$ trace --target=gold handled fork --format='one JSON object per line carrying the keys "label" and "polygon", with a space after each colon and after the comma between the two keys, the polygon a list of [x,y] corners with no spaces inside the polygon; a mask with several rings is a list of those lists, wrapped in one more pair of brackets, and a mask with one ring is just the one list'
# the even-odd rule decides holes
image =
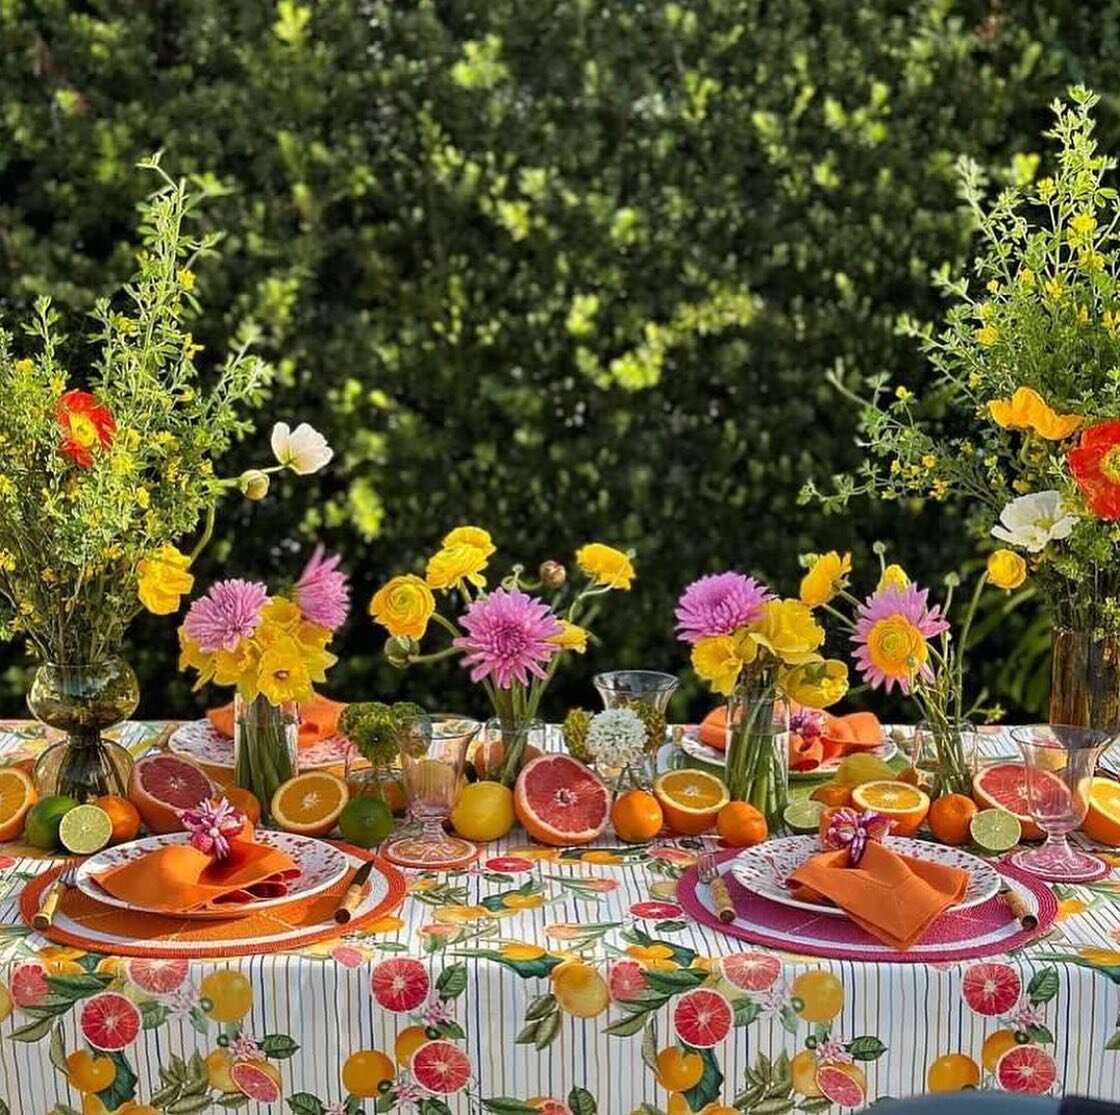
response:
{"label": "gold handled fork", "polygon": [[71,860],[55,881],[48,889],[43,897],[40,905],[32,920],[33,927],[37,930],[45,930],[51,926],[59,904],[65,891],[76,884],[76,875],[78,864],[76,860]]}
{"label": "gold handled fork", "polygon": [[735,920],[736,914],[726,882],[720,877],[717,869],[714,851],[706,848],[700,852],[698,863],[698,879],[709,887],[717,915],[722,923],[729,924]]}

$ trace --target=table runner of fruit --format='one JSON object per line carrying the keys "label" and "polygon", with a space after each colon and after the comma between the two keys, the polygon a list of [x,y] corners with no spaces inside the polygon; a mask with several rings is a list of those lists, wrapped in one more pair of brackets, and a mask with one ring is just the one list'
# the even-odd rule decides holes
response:
{"label": "table runner of fruit", "polygon": [[[0,873],[0,1115],[115,1111],[143,1115],[232,1110],[319,1115],[365,1112],[628,1113],[843,1111],[891,1096],[972,1086],[1054,1094],[1065,1091],[1120,1101],[1120,871],[1099,883],[1059,889],[1060,919],[1050,936],[1009,957],[940,966],[876,965],[767,953],[690,923],[675,900],[675,881],[695,859],[688,840],[664,840],[638,849],[605,845],[564,851],[531,846],[515,830],[468,871],[440,876],[413,875],[409,896],[398,912],[365,930],[303,951],[219,962],[126,960],[52,946],[23,927],[16,910],[19,889],[46,864],[7,846]],[[35,725],[8,725],[0,734],[0,756],[40,747]],[[123,737],[139,751],[156,726],[129,725]],[[984,742],[991,755],[1012,754],[1010,738],[998,732]]]}

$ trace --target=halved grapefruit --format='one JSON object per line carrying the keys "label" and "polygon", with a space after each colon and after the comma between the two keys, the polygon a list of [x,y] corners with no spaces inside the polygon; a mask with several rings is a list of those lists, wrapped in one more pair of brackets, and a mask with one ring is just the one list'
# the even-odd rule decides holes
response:
{"label": "halved grapefruit", "polygon": [[758,952],[744,952],[730,955],[722,959],[720,963],[723,975],[732,985],[741,990],[757,992],[769,990],[776,982],[781,973],[781,963],[776,956]]}
{"label": "halved grapefruit", "polygon": [[159,754],[143,758],[136,762],[130,778],[128,796],[139,812],[149,832],[155,834],[183,831],[184,827],[180,819],[180,812],[194,807],[214,794],[214,788],[210,780],[198,765],[182,756],[166,754]]}
{"label": "halved grapefruit", "polygon": [[618,960],[611,966],[608,976],[608,986],[611,999],[616,1002],[625,1002],[637,999],[649,986],[640,963],[632,959]]}
{"label": "halved grapefruit", "polygon": [[449,1040],[435,1040],[424,1043],[414,1052],[410,1064],[411,1074],[418,1085],[429,1093],[447,1095],[459,1092],[467,1085],[471,1074],[471,1064],[467,1055]]}
{"label": "halved grapefruit", "polygon": [[1008,1092],[1040,1095],[1049,1091],[1057,1080],[1057,1068],[1054,1058],[1039,1046],[1034,1044],[1019,1045],[1003,1054],[996,1066],[996,1077],[1000,1086]]}
{"label": "halved grapefruit", "polygon": [[281,1098],[281,1079],[279,1070],[269,1062],[255,1059],[236,1062],[229,1068],[229,1075],[236,1088],[244,1095],[262,1104],[273,1104]]}
{"label": "halved grapefruit", "polygon": [[131,1000],[116,992],[103,992],[86,1001],[80,1010],[79,1023],[82,1035],[93,1048],[107,1052],[116,1052],[122,1050],[135,1041],[140,1032],[142,1019],[139,1010]]}
{"label": "halved grapefruit", "polygon": [[1033,784],[1038,792],[1048,796],[1061,794],[1068,797],[1068,791],[1060,778],[1047,772],[1037,771],[1029,774],[1023,763],[997,763],[981,768],[973,779],[973,797],[983,807],[1004,809],[1016,815],[1021,823],[1023,839],[1040,839],[1044,834],[1032,818],[1028,786]]}
{"label": "halved grapefruit", "polygon": [[50,988],[46,981],[46,970],[43,965],[36,963],[26,963],[17,967],[10,975],[10,996],[15,1005],[22,1009],[39,1007],[50,993]]}
{"label": "halved grapefruit", "polygon": [[514,797],[515,816],[531,837],[542,843],[555,846],[586,844],[597,838],[607,824],[611,806],[610,793],[600,777],[568,754],[548,754],[532,760],[522,769],[516,783]]}
{"label": "halved grapefruit", "polygon": [[962,996],[969,1007],[976,1013],[990,1017],[1002,1016],[1013,1010],[1020,998],[1022,986],[1020,976],[1016,969],[1005,963],[997,962],[985,962],[970,966],[965,973],[962,982]]}
{"label": "halved grapefruit", "polygon": [[1082,827],[1084,832],[1093,840],[1099,843],[1114,846],[1120,845],[1120,781],[1098,776],[1091,779],[1090,801],[1088,813]]}
{"label": "halved grapefruit", "polygon": [[856,1065],[842,1064],[825,1064],[817,1070],[815,1084],[823,1096],[842,1107],[856,1108],[864,1106],[866,1096],[866,1084],[862,1071]]}
{"label": "halved grapefruit", "polygon": [[686,1044],[694,1048],[711,1048],[726,1038],[732,1028],[734,1020],[733,1010],[725,997],[718,992],[705,988],[699,988],[683,994],[673,1010],[673,1025],[678,1037]]}

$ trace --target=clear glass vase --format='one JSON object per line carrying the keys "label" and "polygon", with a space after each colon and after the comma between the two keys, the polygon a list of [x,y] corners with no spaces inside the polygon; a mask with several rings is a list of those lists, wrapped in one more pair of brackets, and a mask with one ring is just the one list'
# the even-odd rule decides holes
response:
{"label": "clear glass vase", "polygon": [[911,747],[911,764],[918,772],[933,799],[954,792],[970,797],[977,764],[979,735],[975,726],[967,720],[946,719],[937,722],[922,720],[915,730]]}
{"label": "clear glass vase", "polygon": [[772,684],[762,682],[739,686],[728,702],[726,764],[725,779],[731,800],[750,802],[764,815],[771,832],[778,831],[784,823],[784,812],[788,802],[789,768],[789,704],[777,695]]}
{"label": "clear glass vase", "polygon": [[103,736],[102,732],[130,716],[139,703],[139,687],[135,673],[120,656],[107,656],[97,663],[81,664],[47,662],[40,665],[35,672],[27,699],[29,708],[39,721],[66,734],[67,739],[48,748],[35,764],[34,777],[40,795],[65,794],[82,803],[107,794],[126,795],[134,760],[124,746]]}
{"label": "clear glass vase", "polygon": [[1120,731],[1120,635],[1095,636],[1092,632],[1054,626],[1051,637],[1052,653],[1049,723],[1083,727],[1109,732]]}
{"label": "clear glass vase", "polygon": [[269,819],[272,798],[279,785],[298,774],[299,707],[295,701],[272,705],[262,694],[247,702],[237,693],[234,704],[234,783],[254,794],[260,803],[263,819]]}
{"label": "clear glass vase", "polygon": [[547,737],[547,726],[539,719],[523,721],[494,717],[486,722],[477,745],[473,751],[473,764],[479,779],[498,781],[512,787],[522,767],[532,758],[543,752]]}

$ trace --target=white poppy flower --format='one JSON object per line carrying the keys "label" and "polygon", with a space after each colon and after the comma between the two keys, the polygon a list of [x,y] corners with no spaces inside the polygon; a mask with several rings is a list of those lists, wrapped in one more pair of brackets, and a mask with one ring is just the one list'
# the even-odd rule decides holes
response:
{"label": "white poppy flower", "polygon": [[1006,505],[1000,516],[1000,523],[991,530],[993,536],[1009,544],[1033,553],[1041,552],[1049,542],[1069,537],[1078,518],[1064,507],[1060,493],[1054,490],[1048,490],[1019,497]]}
{"label": "white poppy flower", "polygon": [[274,425],[271,437],[271,447],[279,463],[300,475],[312,474],[322,469],[333,457],[333,451],[324,436],[307,423],[301,423],[293,432],[287,423],[279,422]]}

